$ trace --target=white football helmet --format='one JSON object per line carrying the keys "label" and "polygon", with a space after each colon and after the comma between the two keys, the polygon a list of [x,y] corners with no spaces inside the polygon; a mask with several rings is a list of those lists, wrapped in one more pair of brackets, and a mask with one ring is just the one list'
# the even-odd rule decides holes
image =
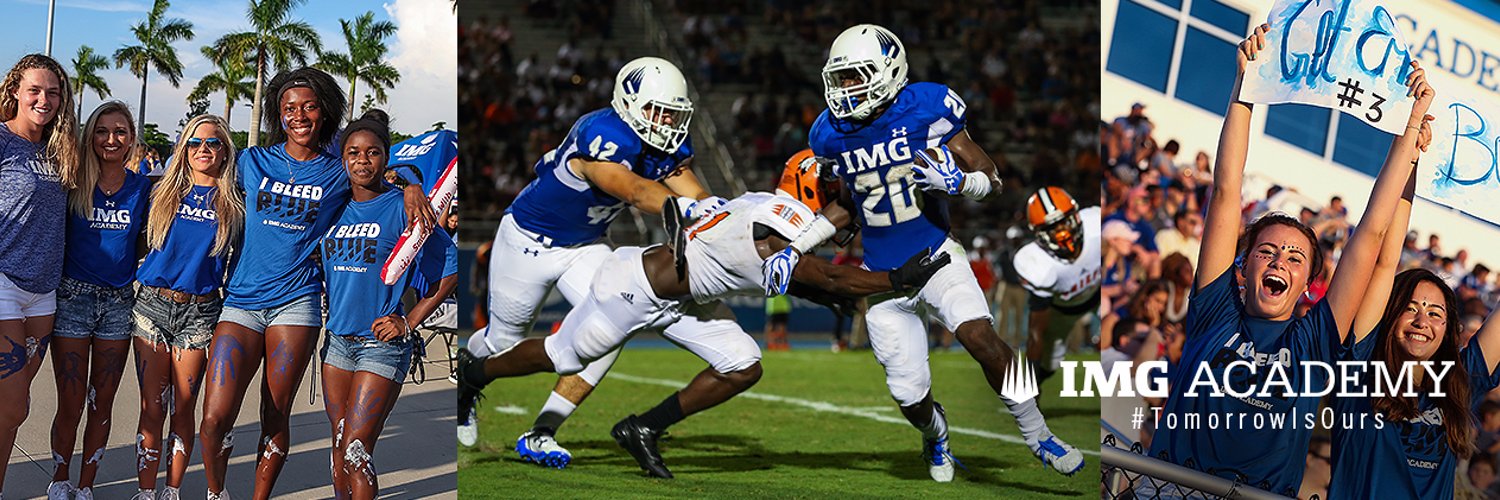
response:
{"label": "white football helmet", "polygon": [[616,78],[611,102],[614,109],[642,140],[648,144],[669,153],[675,153],[687,137],[693,106],[688,96],[687,85],[683,74],[671,63],[663,59],[654,57],[643,57],[631,61],[622,67]]}
{"label": "white football helmet", "polygon": [[[898,93],[908,82],[908,66],[904,46],[892,32],[878,25],[862,24],[847,29],[836,38],[829,51],[828,59],[822,71],[825,88],[825,96],[830,112],[839,119],[867,119],[875,109],[894,100]],[[854,82],[846,86],[845,81]]]}

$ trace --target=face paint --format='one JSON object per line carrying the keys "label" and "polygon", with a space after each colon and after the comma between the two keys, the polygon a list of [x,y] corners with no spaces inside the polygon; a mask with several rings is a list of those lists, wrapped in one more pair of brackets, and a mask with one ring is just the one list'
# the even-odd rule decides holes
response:
{"label": "face paint", "polygon": [[262,450],[263,450],[261,459],[269,460],[274,456],[286,457],[286,453],[279,448],[271,437],[272,436],[266,436],[262,439],[261,446]]}
{"label": "face paint", "polygon": [[166,384],[159,396],[159,403],[163,410],[164,414],[171,415],[175,415],[175,408],[173,396],[173,389],[171,384]]}
{"label": "face paint", "polygon": [[169,433],[169,441],[171,445],[171,452],[167,460],[167,464],[169,469],[175,458],[180,454],[185,458],[189,458],[188,453],[185,447],[185,442],[174,432]]}
{"label": "face paint", "polygon": [[159,460],[160,449],[147,449],[144,444],[145,436],[138,433],[136,448],[138,459],[138,472],[144,471],[148,469],[148,464],[156,464]]}
{"label": "face paint", "polygon": [[234,435],[232,431],[225,435],[220,447],[219,456],[227,456],[232,452],[234,440]]}
{"label": "face paint", "polygon": [[81,354],[74,352],[65,352],[60,359],[62,365],[58,372],[59,384],[58,383],[60,392],[67,392],[71,393],[78,390],[77,387],[85,382],[83,374],[82,365],[84,360]]}
{"label": "face paint", "polygon": [[54,464],[59,467],[66,467],[67,463],[66,459],[61,455],[55,451],[52,452]]}
{"label": "face paint", "polygon": [[361,440],[356,439],[349,443],[345,450],[345,468],[352,475],[356,473],[364,475],[364,478],[368,484],[373,485],[376,474],[372,462],[372,457],[366,450]]}
{"label": "face paint", "polygon": [[244,348],[235,337],[226,335],[213,344],[214,350],[211,356],[209,371],[209,382],[217,386],[223,386],[231,384],[237,379],[237,369],[236,360],[244,354]]}
{"label": "face paint", "polygon": [[[25,346],[7,337],[6,340],[10,345],[9,349],[0,353],[0,380],[8,377],[21,372],[25,369],[30,357]],[[28,342],[32,341],[28,336]]]}
{"label": "face paint", "polygon": [[101,460],[105,450],[105,447],[101,447],[96,450],[86,462],[85,465],[95,465]]}

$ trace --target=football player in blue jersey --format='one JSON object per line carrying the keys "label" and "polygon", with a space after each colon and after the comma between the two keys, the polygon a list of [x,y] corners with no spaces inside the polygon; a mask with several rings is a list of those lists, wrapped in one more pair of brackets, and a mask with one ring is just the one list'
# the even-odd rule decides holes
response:
{"label": "football player in blue jersey", "polygon": [[[685,218],[696,218],[723,205],[726,200],[710,195],[690,169],[693,150],[688,131],[693,108],[682,73],[667,60],[645,56],[625,64],[616,75],[611,106],[581,116],[558,147],[546,153],[534,166],[537,176],[508,209],[495,235],[489,269],[490,320],[487,329],[470,337],[467,348],[478,357],[502,352],[521,340],[530,329],[547,294],[556,287],[570,304],[580,304],[587,295],[592,277],[612,251],[605,237],[608,226],[628,205],[652,214],[660,213],[667,197],[677,197]],[[554,440],[557,429],[600,381],[618,355],[618,349],[589,364],[583,371],[560,378],[532,428],[518,438],[515,449],[523,460],[550,467],[565,468],[572,455]],[[478,440],[475,414],[460,414],[457,434],[462,445],[471,446]],[[707,326],[738,329],[737,324]]]}
{"label": "football player in blue jersey", "polygon": [[[1325,262],[1313,231],[1295,218],[1276,211],[1260,217],[1241,233],[1241,188],[1249,144],[1252,104],[1239,99],[1247,64],[1263,49],[1269,25],[1261,25],[1237,47],[1238,72],[1220,135],[1212,196],[1208,209],[1193,294],[1189,301],[1182,358],[1169,373],[1171,392],[1160,419],[1183,419],[1205,415],[1242,415],[1237,424],[1214,428],[1162,428],[1155,434],[1149,454],[1279,494],[1295,495],[1302,479],[1312,426],[1250,423],[1281,418],[1297,421],[1317,412],[1321,398],[1271,390],[1273,369],[1231,372],[1235,364],[1250,363],[1263,367],[1275,362],[1287,368],[1281,377],[1299,381],[1297,387],[1324,387],[1333,372],[1308,368],[1309,361],[1329,364],[1350,355],[1344,341],[1352,327],[1376,263],[1384,233],[1394,220],[1402,190],[1416,163],[1415,146],[1433,91],[1414,62],[1406,82],[1415,101],[1405,134],[1396,138],[1372,189],[1364,214],[1341,254],[1325,297],[1300,318],[1294,315],[1295,306]],[[1192,382],[1205,373],[1237,391],[1261,387],[1260,391],[1242,398],[1193,392]]]}
{"label": "football player in blue jersey", "polygon": [[[986,378],[1016,418],[1024,438],[1034,455],[1060,473],[1072,475],[1083,468],[1083,454],[1051,434],[1032,397],[1008,398],[1002,384],[1015,353],[997,335],[987,302],[966,260],[962,246],[951,238],[947,208],[948,198],[955,195],[978,201],[1001,188],[993,163],[966,131],[966,106],[957,93],[940,83],[908,83],[908,66],[903,45],[889,29],[867,24],[846,29],[833,43],[822,72],[828,109],[817,118],[810,132],[810,145],[817,156],[831,160],[831,173],[841,179],[852,195],[864,233],[865,266],[874,272],[895,269],[912,253],[953,254],[952,262],[915,293],[872,295],[867,320],[871,346],[886,372],[888,388],[909,422],[923,433],[923,455],[934,481],[952,481],[954,463],[947,437],[947,425],[943,411],[930,392],[931,379],[926,354],[925,320],[919,310],[925,309],[950,330],[983,368]],[[809,234],[831,235],[836,228],[820,218]],[[797,252],[787,249],[767,262],[779,260],[796,262]],[[767,293],[784,293],[786,280],[771,280]]]}

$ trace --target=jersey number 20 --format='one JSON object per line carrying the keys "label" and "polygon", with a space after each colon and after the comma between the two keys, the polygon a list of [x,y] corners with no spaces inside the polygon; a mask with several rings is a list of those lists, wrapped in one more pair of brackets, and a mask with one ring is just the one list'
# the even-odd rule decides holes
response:
{"label": "jersey number 20", "polygon": [[[869,227],[885,227],[909,221],[920,216],[920,209],[916,204],[916,184],[910,180],[912,169],[910,164],[894,165],[885,171],[883,180],[879,170],[872,170],[857,175],[854,180],[855,190],[864,196],[862,208],[865,225]],[[881,199],[889,199],[890,213],[883,213],[878,210]]]}

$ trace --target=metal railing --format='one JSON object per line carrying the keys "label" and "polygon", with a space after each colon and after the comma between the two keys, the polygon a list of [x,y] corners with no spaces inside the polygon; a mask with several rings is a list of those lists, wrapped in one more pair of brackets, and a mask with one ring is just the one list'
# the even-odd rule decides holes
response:
{"label": "metal railing", "polygon": [[1103,499],[1167,499],[1208,498],[1274,500],[1284,500],[1288,498],[1241,483],[1150,457],[1143,453],[1139,444],[1132,444],[1130,451],[1117,447],[1115,436],[1105,436],[1101,448],[1101,467],[1103,478]]}

